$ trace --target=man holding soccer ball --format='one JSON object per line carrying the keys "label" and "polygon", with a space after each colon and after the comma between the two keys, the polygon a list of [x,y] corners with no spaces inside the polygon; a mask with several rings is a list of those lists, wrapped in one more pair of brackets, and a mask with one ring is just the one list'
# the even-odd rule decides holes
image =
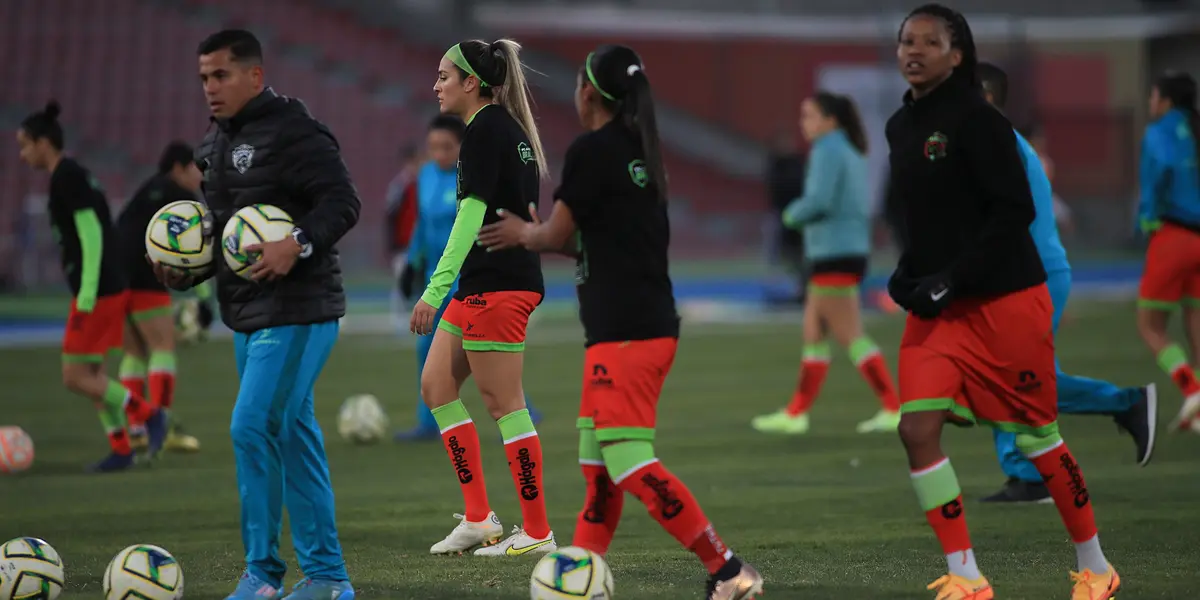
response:
{"label": "man holding soccer ball", "polygon": [[[197,161],[205,172],[202,190],[214,219],[214,231],[222,231],[235,212],[244,207],[269,204],[291,216],[296,226],[288,237],[243,248],[256,258],[245,279],[220,262],[205,278],[216,276],[221,318],[233,331],[240,386],[231,425],[241,502],[242,532],[247,568],[229,600],[280,599],[286,566],[277,553],[283,506],[288,508],[296,554],[304,577],[286,600],[353,600],[355,593],[348,580],[335,522],[334,499],[321,432],[313,412],[313,388],[338,336],[338,321],[345,313],[345,298],[335,245],[357,222],[361,205],[332,133],[310,115],[301,101],[281,96],[263,84],[262,46],[250,31],[228,30],[211,35],[198,47],[200,80],[215,124],[197,150]],[[191,288],[199,279],[157,264],[156,276],[174,290]]]}

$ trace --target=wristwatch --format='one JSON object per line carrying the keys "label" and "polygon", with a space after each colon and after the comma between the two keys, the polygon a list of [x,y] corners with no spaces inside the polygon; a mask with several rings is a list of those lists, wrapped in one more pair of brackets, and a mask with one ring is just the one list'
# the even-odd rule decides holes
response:
{"label": "wristwatch", "polygon": [[302,229],[297,227],[292,230],[291,235],[292,237],[301,248],[299,258],[305,259],[311,256],[313,252],[313,247],[307,236]]}

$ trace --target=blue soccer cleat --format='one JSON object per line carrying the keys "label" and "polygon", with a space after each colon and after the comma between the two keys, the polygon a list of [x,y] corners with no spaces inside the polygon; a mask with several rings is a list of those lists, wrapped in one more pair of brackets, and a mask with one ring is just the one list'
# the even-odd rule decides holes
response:
{"label": "blue soccer cleat", "polygon": [[292,593],[286,596],[283,600],[354,600],[355,592],[349,581],[314,580],[306,578],[294,587]]}
{"label": "blue soccer cleat", "polygon": [[133,454],[119,454],[114,452],[102,460],[90,466],[87,471],[94,473],[106,473],[117,472],[127,470],[135,466],[136,462]]}
{"label": "blue soccer cleat", "polygon": [[279,600],[282,596],[282,590],[271,585],[248,572],[244,572],[236,588],[225,600]]}
{"label": "blue soccer cleat", "polygon": [[161,452],[169,433],[169,425],[167,415],[165,410],[159,409],[146,421],[145,426],[148,440],[146,452],[148,456],[153,457],[157,456]]}

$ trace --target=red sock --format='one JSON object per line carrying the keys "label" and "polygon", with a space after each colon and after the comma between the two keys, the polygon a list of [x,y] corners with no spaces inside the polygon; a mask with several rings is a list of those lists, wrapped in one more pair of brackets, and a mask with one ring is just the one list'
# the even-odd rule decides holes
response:
{"label": "red sock", "polygon": [[1087,541],[1097,535],[1097,528],[1089,493],[1080,467],[1064,442],[1059,441],[1055,446],[1029,457],[1041,475],[1060,513],[1062,519],[1074,542],[1079,543]]}
{"label": "red sock", "polygon": [[173,399],[175,387],[175,373],[167,371],[152,371],[149,375],[148,383],[150,392],[149,397],[154,406],[170,409],[173,403]]}
{"label": "red sock", "polygon": [[606,554],[617,529],[622,513],[624,498],[624,492],[613,483],[604,464],[581,464],[586,483],[586,494],[585,505],[578,517],[572,545],[590,550],[601,555]]}
{"label": "red sock", "polygon": [[132,395],[140,397],[145,397],[145,388],[146,380],[140,375],[138,376],[128,376],[122,377],[120,381],[123,387]]}
{"label": "red sock", "polygon": [[132,453],[132,449],[126,432],[124,428],[106,433],[113,453],[123,455],[128,455]]}
{"label": "red sock", "polygon": [[508,457],[508,464],[520,499],[524,531],[533,538],[542,539],[549,535],[550,531],[542,485],[543,478],[542,449],[539,436],[535,432],[505,443],[505,451]]}
{"label": "red sock", "polygon": [[124,407],[128,423],[132,426],[142,425],[148,420],[157,412],[157,408],[146,401],[139,395],[128,393],[126,398]]}
{"label": "red sock", "polygon": [[943,553],[947,555],[968,550],[972,548],[961,494],[953,500],[939,507],[926,512],[926,517],[942,547]]}
{"label": "red sock", "polygon": [[857,365],[861,374],[880,400],[884,410],[891,412],[899,412],[900,404],[892,378],[882,355],[877,352],[861,360]]}
{"label": "red sock", "polygon": [[479,438],[474,423],[469,420],[441,433],[442,438],[452,464],[456,472],[463,493],[466,519],[472,522],[480,522],[486,519],[491,510],[488,501],[482,466]]}
{"label": "red sock", "polygon": [[1197,380],[1194,370],[1190,365],[1184,364],[1171,371],[1170,376],[1172,380],[1182,392],[1185,397],[1191,396],[1200,392],[1200,381]]}
{"label": "red sock", "polygon": [[806,356],[802,361],[797,388],[789,405],[786,410],[789,415],[794,416],[806,413],[810,408],[820,392],[829,369],[830,361],[827,348],[824,355],[816,354],[810,356],[811,350],[806,348],[805,352]]}
{"label": "red sock", "polygon": [[621,489],[634,495],[646,506],[650,515],[674,538],[698,556],[710,574],[717,572],[733,554],[719,538],[688,488],[658,461],[654,461],[626,476],[618,485]]}

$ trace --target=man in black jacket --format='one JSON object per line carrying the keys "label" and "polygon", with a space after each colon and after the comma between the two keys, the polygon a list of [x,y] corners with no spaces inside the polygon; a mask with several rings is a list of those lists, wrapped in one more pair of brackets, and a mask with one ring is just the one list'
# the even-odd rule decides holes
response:
{"label": "man in black jacket", "polygon": [[[215,269],[222,320],[235,332],[235,353],[241,383],[231,422],[242,509],[242,534],[248,568],[229,600],[254,600],[279,597],[286,568],[277,551],[283,504],[289,509],[293,540],[300,568],[306,576],[286,600],[352,600],[355,594],[348,580],[335,524],[333,495],[321,432],[313,412],[313,386],[338,336],[338,319],[344,315],[346,303],[335,244],[359,219],[360,202],[333,136],[298,100],[280,96],[263,84],[262,46],[251,32],[230,29],[210,36],[198,48],[200,77],[215,125],[197,149],[197,161],[204,170],[203,191],[218,233],[237,209],[254,204],[273,204],[289,213],[297,224],[290,237],[247,249],[259,254],[250,281],[239,278],[219,260]],[[169,286],[186,288],[196,282],[159,267],[159,274]]]}

